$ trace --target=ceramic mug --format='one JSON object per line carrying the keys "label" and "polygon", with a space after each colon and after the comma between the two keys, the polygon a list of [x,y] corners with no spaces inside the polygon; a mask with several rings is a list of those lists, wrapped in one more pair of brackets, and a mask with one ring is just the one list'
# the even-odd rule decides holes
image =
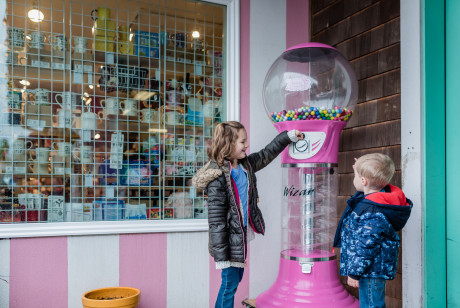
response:
{"label": "ceramic mug", "polygon": [[85,53],[88,51],[88,38],[84,37],[73,37],[74,41],[74,50],[75,52],[84,54]]}
{"label": "ceramic mug", "polygon": [[58,117],[57,127],[60,128],[70,128],[72,125],[72,114],[70,109],[59,109],[57,113]]}
{"label": "ceramic mug", "polygon": [[28,150],[32,148],[33,144],[30,140],[26,141],[21,139],[17,139],[15,140],[14,140],[12,145],[13,153],[13,160],[16,161],[25,161],[25,155],[27,151]]}
{"label": "ceramic mug", "polygon": [[157,110],[149,109],[144,109],[142,110],[141,111],[141,121],[145,123],[159,123],[159,118],[160,114]]}
{"label": "ceramic mug", "polygon": [[16,50],[21,50],[24,48],[25,44],[25,33],[23,29],[15,28],[8,28],[8,33],[9,39],[8,43],[11,49]]}
{"label": "ceramic mug", "polygon": [[63,109],[74,109],[78,107],[81,107],[81,97],[80,100],[77,93],[69,92],[63,92],[55,95],[55,100],[58,105]]}
{"label": "ceramic mug", "polygon": [[[39,164],[45,164],[49,163],[50,153],[50,148],[43,148],[39,147],[30,151],[29,156],[29,160],[37,162]],[[35,152],[35,159],[33,159],[33,155],[30,154],[33,152]]]}
{"label": "ceramic mug", "polygon": [[46,36],[44,33],[38,31],[34,31],[30,33],[30,42],[27,43],[27,44],[30,48],[39,49],[44,49],[45,47],[45,41],[47,37]]}
{"label": "ceramic mug", "polygon": [[93,147],[91,146],[83,145],[85,146],[78,147],[74,149],[74,153],[77,152],[79,153],[79,156],[74,154],[74,156],[77,160],[83,164],[89,164],[93,163],[94,159],[93,158],[94,154],[93,151]]}
{"label": "ceramic mug", "polygon": [[126,116],[137,116],[138,112],[137,105],[137,101],[133,99],[126,99],[120,103],[121,111],[122,109],[122,114]]}
{"label": "ceramic mug", "polygon": [[31,171],[35,174],[45,175],[50,174],[50,172],[48,164],[36,163],[32,163],[30,164],[29,164]]}
{"label": "ceramic mug", "polygon": [[53,50],[57,51],[61,51],[63,52],[67,50],[67,41],[68,41],[66,36],[62,34],[56,34],[54,35],[53,36]]}
{"label": "ceramic mug", "polygon": [[96,113],[90,112],[83,112],[81,116],[81,128],[83,129],[92,130],[96,130],[97,128],[97,124],[98,116]]}
{"label": "ceramic mug", "polygon": [[50,98],[49,100],[50,94],[50,90],[43,88],[35,88],[37,89],[26,90],[28,93],[32,93],[34,96],[34,104],[39,105],[48,105],[50,102]]}
{"label": "ceramic mug", "polygon": [[101,101],[101,105],[104,109],[105,107],[105,115],[117,115],[120,109],[119,105],[119,101],[118,98],[112,97],[110,97],[105,100],[103,100]]}
{"label": "ceramic mug", "polygon": [[[71,143],[69,142],[53,142],[51,148],[52,150],[56,151],[58,157],[66,157],[70,155],[71,153]],[[56,147],[57,144],[57,149]]]}

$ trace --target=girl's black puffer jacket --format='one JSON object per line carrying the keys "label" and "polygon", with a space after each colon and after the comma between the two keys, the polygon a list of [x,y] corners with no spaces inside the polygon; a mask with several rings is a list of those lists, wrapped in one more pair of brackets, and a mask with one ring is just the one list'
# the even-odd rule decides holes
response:
{"label": "girl's black puffer jacket", "polygon": [[[215,161],[212,160],[197,172],[193,179],[193,186],[206,190],[208,197],[209,248],[210,255],[214,258],[215,262],[227,261],[244,263],[247,256],[247,237],[243,227],[243,218],[241,205],[237,203],[237,199],[231,177],[231,162],[225,161],[223,166],[219,166]],[[256,233],[264,234],[265,224],[260,210],[257,204],[258,200],[258,196],[255,173],[266,166],[282,152],[282,150],[291,142],[286,130],[278,135],[275,139],[259,152],[251,154],[239,162],[247,172],[248,178],[248,228],[252,227]]]}

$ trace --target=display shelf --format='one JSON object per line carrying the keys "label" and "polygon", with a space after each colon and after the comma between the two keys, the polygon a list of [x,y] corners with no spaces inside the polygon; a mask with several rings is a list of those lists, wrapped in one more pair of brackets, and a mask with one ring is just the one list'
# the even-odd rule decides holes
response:
{"label": "display shelf", "polygon": [[[95,51],[94,54],[94,61],[108,65],[122,64],[126,65],[141,66],[145,68],[157,70],[158,69],[166,70],[168,72],[176,72],[178,67],[183,68],[182,72],[186,72],[192,75],[197,75],[195,69],[197,65],[201,66],[203,73],[197,76],[207,75],[211,75],[214,68],[211,66],[206,65],[206,61],[191,61],[190,63],[177,59],[173,56],[175,60],[166,58],[154,58],[116,53],[109,52]],[[176,53],[183,53],[183,51],[176,51]],[[174,50],[166,50],[173,53],[174,53]]]}
{"label": "display shelf", "polygon": [[47,127],[40,131],[36,130],[32,131],[29,135],[29,137],[33,137],[37,138],[42,137],[53,137],[53,139],[63,139],[64,141],[77,140],[81,139],[81,136],[77,133],[78,129],[71,129],[63,128],[51,127]]}
{"label": "display shelf", "polygon": [[[27,89],[44,88],[54,91],[64,91],[71,86],[81,88],[83,84],[71,82],[76,81],[72,77],[72,71],[32,66],[30,65],[8,65],[10,77],[14,80],[20,81],[21,80],[27,80],[30,84]],[[81,75],[84,80],[88,81],[88,76],[89,74],[85,73]]]}

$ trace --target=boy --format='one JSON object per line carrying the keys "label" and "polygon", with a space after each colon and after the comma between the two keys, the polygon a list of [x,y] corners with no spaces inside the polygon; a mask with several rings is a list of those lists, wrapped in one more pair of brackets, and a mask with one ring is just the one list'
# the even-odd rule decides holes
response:
{"label": "boy", "polygon": [[359,295],[360,307],[385,307],[385,281],[395,279],[400,239],[397,232],[403,228],[410,215],[412,203],[398,187],[388,184],[393,176],[395,168],[393,162],[387,155],[375,153],[365,155],[357,159],[353,167],[355,176],[353,182],[357,192],[347,201],[348,205],[341,218],[336,233],[333,247],[341,247],[340,258],[340,274],[348,277],[347,284],[353,287],[359,287]]}

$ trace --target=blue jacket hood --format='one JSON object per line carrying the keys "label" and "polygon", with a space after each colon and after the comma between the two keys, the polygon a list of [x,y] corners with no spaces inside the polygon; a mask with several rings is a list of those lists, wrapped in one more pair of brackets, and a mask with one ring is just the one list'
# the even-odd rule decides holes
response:
{"label": "blue jacket hood", "polygon": [[359,191],[349,199],[347,201],[348,205],[343,213],[338,225],[335,236],[333,246],[336,247],[340,247],[340,231],[342,227],[344,217],[353,211],[359,216],[363,215],[365,213],[382,213],[387,219],[394,229],[396,231],[400,231],[406,224],[409,218],[413,204],[412,201],[405,197],[405,196],[401,189],[392,185],[388,185],[384,187],[383,191],[366,195],[362,192]]}
{"label": "blue jacket hood", "polygon": [[379,212],[385,215],[385,216],[396,231],[400,231],[406,224],[409,218],[413,204],[411,200],[407,199],[401,189],[392,185],[387,185],[383,190],[383,192],[379,192],[366,195],[362,192],[358,192],[347,201],[348,204],[356,214],[360,216],[366,212],[375,213]]}

